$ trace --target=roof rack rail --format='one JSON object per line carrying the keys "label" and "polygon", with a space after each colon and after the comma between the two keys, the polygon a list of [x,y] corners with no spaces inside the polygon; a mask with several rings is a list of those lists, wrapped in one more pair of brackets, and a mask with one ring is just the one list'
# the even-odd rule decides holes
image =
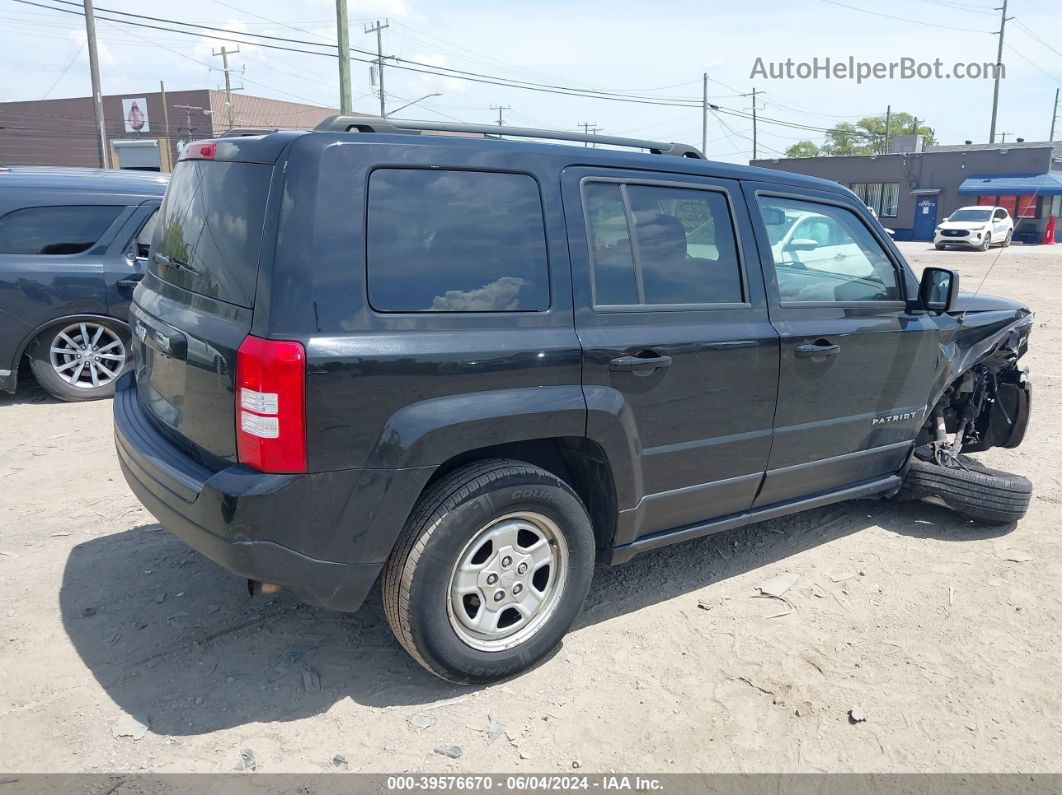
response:
{"label": "roof rack rail", "polygon": [[222,133],[219,137],[223,138],[230,137],[241,137],[262,135],[277,132],[279,128],[232,128]]}
{"label": "roof rack rail", "polygon": [[478,133],[490,138],[512,137],[550,139],[642,149],[658,154],[704,159],[704,155],[697,149],[686,144],[542,129],[502,126],[491,124],[477,124],[402,120],[365,116],[336,115],[325,119],[313,129],[319,131],[418,134],[425,132],[458,133]]}

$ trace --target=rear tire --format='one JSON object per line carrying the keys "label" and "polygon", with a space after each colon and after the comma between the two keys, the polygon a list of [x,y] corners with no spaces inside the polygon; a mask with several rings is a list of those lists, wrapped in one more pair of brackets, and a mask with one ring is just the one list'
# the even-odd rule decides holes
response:
{"label": "rear tire", "polygon": [[448,681],[467,684],[495,681],[522,672],[550,654],[576,619],[589,588],[595,560],[595,536],[585,507],[569,485],[545,470],[514,460],[493,459],[470,464],[444,476],[420,497],[383,571],[382,588],[385,616],[400,644],[428,671]]}
{"label": "rear tire", "polygon": [[129,329],[118,322],[100,318],[83,321],[64,321],[45,330],[32,343],[28,351],[31,369],[38,383],[54,397],[67,401],[84,401],[113,397],[116,380],[132,366]]}
{"label": "rear tire", "polygon": [[1019,521],[1027,512],[1032,492],[1032,483],[1025,477],[989,468],[966,456],[959,456],[964,468],[942,467],[934,463],[916,458],[912,461],[901,491],[897,496],[900,500],[921,499],[927,497],[938,497],[953,510],[978,523],[990,525],[1002,525]]}
{"label": "rear tire", "polygon": [[1012,242],[1013,230],[1009,230],[1003,242],[1002,243],[1002,247],[1009,247]]}

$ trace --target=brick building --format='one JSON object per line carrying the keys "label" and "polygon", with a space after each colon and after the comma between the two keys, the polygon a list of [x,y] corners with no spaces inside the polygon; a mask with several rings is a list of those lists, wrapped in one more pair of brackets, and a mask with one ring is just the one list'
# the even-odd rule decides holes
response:
{"label": "brick building", "polygon": [[[231,127],[276,127],[292,129],[311,128],[324,118],[339,113],[337,109],[270,99],[236,93],[229,109],[224,91],[199,89],[183,91],[166,91],[164,109],[161,92],[103,96],[107,138],[113,167],[169,171],[176,158],[180,142],[219,135]],[[96,167],[100,165],[91,97],[0,103],[0,165],[47,165]]]}

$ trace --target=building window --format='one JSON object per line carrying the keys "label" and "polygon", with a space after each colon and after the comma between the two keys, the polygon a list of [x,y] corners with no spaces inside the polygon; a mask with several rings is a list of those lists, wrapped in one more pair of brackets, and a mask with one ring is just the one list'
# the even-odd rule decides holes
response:
{"label": "building window", "polygon": [[852,183],[851,188],[858,197],[880,217],[896,217],[899,193],[899,183]]}

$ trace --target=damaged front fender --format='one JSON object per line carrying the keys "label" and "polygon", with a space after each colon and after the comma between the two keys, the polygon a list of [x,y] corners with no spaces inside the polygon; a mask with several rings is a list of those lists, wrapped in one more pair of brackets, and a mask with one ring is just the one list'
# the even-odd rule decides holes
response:
{"label": "damaged front fender", "polygon": [[1031,401],[1031,386],[1026,374],[1017,363],[1026,352],[1034,315],[1025,305],[1004,298],[964,294],[959,297],[957,308],[942,323],[937,372],[927,404],[929,417],[920,435],[919,444],[935,441],[940,445],[942,430],[956,434],[955,442],[948,445],[953,456],[960,451],[975,452],[996,446],[1014,447],[1021,443],[1027,426]]}

